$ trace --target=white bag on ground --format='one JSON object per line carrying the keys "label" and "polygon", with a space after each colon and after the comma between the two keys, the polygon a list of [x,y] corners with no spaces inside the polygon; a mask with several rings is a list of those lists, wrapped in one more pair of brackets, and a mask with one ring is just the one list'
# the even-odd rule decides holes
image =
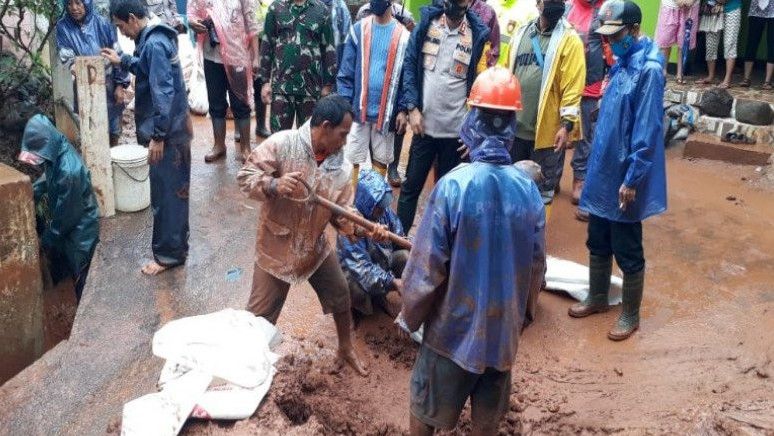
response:
{"label": "white bag on ground", "polygon": [[[566,294],[579,301],[584,300],[589,292],[589,269],[588,267],[578,263],[549,256],[547,256],[547,270],[545,278],[546,284],[546,290]],[[622,302],[622,278],[615,276],[611,276],[611,284],[608,299],[610,305],[616,305]]]}
{"label": "white bag on ground", "polygon": [[252,388],[261,384],[270,376],[272,366],[278,356],[270,351],[266,332],[268,322],[244,310],[225,309],[211,314],[189,317],[172,321],[163,326],[153,337],[153,354],[188,368],[198,369],[243,387]]}
{"label": "white bag on ground", "polygon": [[191,370],[179,378],[168,383],[163,391],[143,396],[124,405],[122,417],[121,436],[144,436],[148,435],[165,436],[176,436],[194,408],[196,401],[205,391],[212,380],[212,376],[201,371]]}

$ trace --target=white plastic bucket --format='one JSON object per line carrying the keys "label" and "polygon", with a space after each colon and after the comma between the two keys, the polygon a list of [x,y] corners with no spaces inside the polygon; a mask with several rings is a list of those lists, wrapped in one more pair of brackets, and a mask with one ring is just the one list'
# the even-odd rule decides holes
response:
{"label": "white plastic bucket", "polygon": [[148,151],[145,147],[127,144],[111,148],[111,157],[113,169],[113,176],[115,200],[115,208],[120,211],[127,212],[141,211],[150,205],[150,192]]}

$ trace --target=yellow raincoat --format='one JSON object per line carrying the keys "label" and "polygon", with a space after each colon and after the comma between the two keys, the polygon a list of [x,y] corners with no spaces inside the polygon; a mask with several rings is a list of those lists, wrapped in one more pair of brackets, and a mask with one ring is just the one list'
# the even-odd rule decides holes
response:
{"label": "yellow raincoat", "polygon": [[[572,121],[574,126],[569,135],[568,142],[579,141],[583,135],[580,119],[580,107],[582,94],[585,86],[585,76],[586,72],[584,47],[582,41],[576,32],[566,20],[561,19],[555,28],[545,54],[545,64],[548,68],[543,71],[536,130],[535,148],[540,149],[553,147],[556,134],[560,127],[562,119]],[[522,39],[531,37],[525,31],[530,27],[528,22],[517,31],[509,46],[509,69],[513,71],[519,45]]]}

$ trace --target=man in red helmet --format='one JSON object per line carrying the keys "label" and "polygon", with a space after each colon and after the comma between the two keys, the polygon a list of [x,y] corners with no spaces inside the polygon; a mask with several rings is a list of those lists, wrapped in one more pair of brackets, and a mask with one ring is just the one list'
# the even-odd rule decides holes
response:
{"label": "man in red helmet", "polygon": [[460,136],[468,150],[471,163],[458,166],[439,180],[427,203],[403,277],[403,318],[410,330],[415,331],[424,323],[423,341],[411,378],[411,435],[431,435],[436,428],[453,429],[465,404],[471,398],[473,434],[496,434],[500,419],[508,408],[511,389],[511,368],[514,363],[522,327],[542,285],[545,262],[545,211],[538,187],[528,173],[512,165],[509,150],[516,128],[515,112],[521,108],[520,89],[517,79],[506,68],[494,67],[483,72],[474,82],[468,101],[472,108],[463,121]]}

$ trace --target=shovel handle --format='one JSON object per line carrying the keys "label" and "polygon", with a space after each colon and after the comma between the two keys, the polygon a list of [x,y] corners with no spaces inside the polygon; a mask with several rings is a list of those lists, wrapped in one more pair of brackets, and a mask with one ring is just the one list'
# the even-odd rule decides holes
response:
{"label": "shovel handle", "polygon": [[[311,195],[307,198],[313,202],[331,211],[333,215],[346,219],[369,231],[373,231],[377,224],[370,221],[323,197],[317,196],[305,180],[300,180]],[[410,241],[392,232],[387,231],[388,239],[397,246],[404,249],[411,249],[412,245]]]}

